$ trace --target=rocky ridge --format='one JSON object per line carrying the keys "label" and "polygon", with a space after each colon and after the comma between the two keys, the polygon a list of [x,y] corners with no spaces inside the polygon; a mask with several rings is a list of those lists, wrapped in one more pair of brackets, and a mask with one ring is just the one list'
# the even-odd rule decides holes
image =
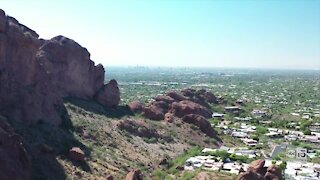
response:
{"label": "rocky ridge", "polygon": [[108,107],[113,107],[117,106],[120,100],[120,93],[117,84],[115,80],[104,86],[104,77],[105,71],[101,64],[97,65],[90,59],[90,55],[88,51],[73,40],[62,36],[58,36],[48,40],[39,39],[39,35],[34,31],[18,22],[15,18],[5,15],[4,11],[0,9],[0,103],[0,113],[14,120],[29,123],[33,123],[41,121],[57,125],[62,121],[59,112],[64,109],[62,98],[69,97],[75,97],[85,99],[94,99],[98,102]]}
{"label": "rocky ridge", "polygon": [[[81,46],[73,40],[63,36],[58,36],[49,40],[39,39],[39,35],[35,31],[20,23],[14,18],[6,15],[4,11],[0,8],[0,153],[0,179],[31,179],[33,163],[35,153],[28,153],[23,143],[23,139],[17,134],[11,124],[18,123],[23,123],[25,126],[39,124],[60,125],[66,123],[66,109],[64,105],[64,98],[70,97],[88,100],[94,100],[99,103],[108,108],[114,108],[119,104],[120,98],[120,92],[116,80],[111,80],[108,84],[104,85],[105,73],[103,66],[94,64],[87,49]],[[49,145],[42,145],[42,152],[53,154],[54,150]],[[73,157],[78,160],[84,160],[84,154],[79,153],[74,156],[76,151],[71,151]],[[28,150],[36,148],[30,146]],[[54,160],[49,163],[55,164]]]}
{"label": "rocky ridge", "polygon": [[[171,91],[164,95],[159,95],[154,98],[154,100],[142,108],[143,114],[144,117],[154,120],[164,120],[167,122],[172,123],[175,118],[179,118],[183,121],[198,126],[200,130],[206,134],[211,137],[216,137],[216,133],[211,126],[207,118],[211,118],[212,112],[210,109],[210,104],[217,103],[217,98],[212,93],[207,91],[203,89],[199,90],[188,88],[189,89],[184,89],[179,92],[177,91]],[[136,106],[137,102],[132,104],[132,109]],[[136,111],[134,108],[132,111]]]}

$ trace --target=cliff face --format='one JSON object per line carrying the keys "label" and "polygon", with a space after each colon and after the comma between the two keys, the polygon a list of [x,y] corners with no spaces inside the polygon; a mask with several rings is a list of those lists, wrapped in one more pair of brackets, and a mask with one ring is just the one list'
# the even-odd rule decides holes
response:
{"label": "cliff face", "polygon": [[90,55],[88,51],[84,48],[74,41],[62,36],[58,36],[44,42],[37,53],[36,58],[45,69],[49,77],[51,82],[56,89],[56,92],[62,97],[66,97],[70,96],[82,98],[87,99],[91,99],[99,89],[103,86],[104,78],[104,67],[100,64],[95,66],[93,61],[90,59]]}
{"label": "cliff face", "polygon": [[[62,122],[56,110],[63,107],[62,98],[67,97],[76,97],[86,99],[93,99],[97,92],[103,87],[104,81],[104,69],[102,65],[95,66],[93,61],[90,58],[89,52],[74,41],[62,36],[55,37],[50,40],[43,40],[38,38],[39,36],[36,32],[21,24],[15,19],[5,15],[4,11],[0,9],[0,113],[12,119],[29,123],[34,123],[40,121],[58,125]],[[120,92],[115,95],[120,96]],[[111,91],[110,94],[115,94]]]}

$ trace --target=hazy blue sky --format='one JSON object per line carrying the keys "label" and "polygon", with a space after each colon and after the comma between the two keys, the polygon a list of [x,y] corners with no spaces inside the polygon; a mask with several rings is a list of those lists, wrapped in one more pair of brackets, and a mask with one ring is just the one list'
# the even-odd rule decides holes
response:
{"label": "hazy blue sky", "polygon": [[116,0],[110,1],[104,0],[0,0],[0,8],[4,9],[8,15],[13,16],[22,23],[35,30],[43,38],[47,39],[61,34],[73,39],[88,49],[91,54],[91,59],[106,66],[115,65],[181,66],[224,67],[247,67],[320,69],[320,0],[190,0],[139,0]]}

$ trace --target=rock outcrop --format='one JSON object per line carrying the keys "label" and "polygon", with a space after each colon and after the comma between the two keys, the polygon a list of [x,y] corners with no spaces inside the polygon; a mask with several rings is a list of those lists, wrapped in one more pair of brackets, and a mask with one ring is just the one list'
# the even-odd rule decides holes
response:
{"label": "rock outcrop", "polygon": [[186,115],[191,114],[197,114],[202,116],[206,118],[210,118],[212,114],[212,112],[208,109],[202,106],[201,105],[188,100],[183,100],[185,101],[175,102],[173,103],[171,109],[172,113],[176,116],[181,118]]}
{"label": "rock outcrop", "polygon": [[108,85],[103,85],[104,81],[104,68],[100,65],[95,66],[88,51],[73,40],[62,36],[58,36],[48,40],[39,39],[39,35],[36,32],[21,24],[15,19],[5,15],[4,11],[0,9],[0,103],[0,113],[11,119],[29,123],[33,123],[41,121],[57,125],[61,123],[61,119],[58,111],[64,108],[62,98],[69,97],[76,97],[84,99],[95,99],[100,103],[108,107],[112,107],[117,106],[120,100],[120,93],[116,81],[111,81]]}
{"label": "rock outcrop", "polygon": [[84,161],[85,157],[85,153],[78,147],[74,147],[70,149],[69,152],[69,158],[74,161]]}
{"label": "rock outcrop", "polygon": [[212,130],[211,124],[203,116],[196,114],[188,114],[182,117],[182,119],[183,121],[188,123],[193,124],[200,128],[200,130],[206,134],[211,137],[215,137],[216,136],[216,132]]}
{"label": "rock outcrop", "polygon": [[209,136],[214,137],[217,135],[206,118],[211,118],[212,113],[209,109],[210,105],[208,104],[217,103],[216,97],[212,93],[207,91],[203,89],[199,90],[188,88],[180,91],[182,92],[172,91],[169,92],[165,95],[159,95],[155,97],[153,102],[149,103],[146,107],[143,108],[143,115],[147,118],[154,120],[164,120],[167,122],[172,123],[175,118],[180,118],[185,122],[198,126],[200,130]]}
{"label": "rock outcrop", "polygon": [[50,83],[46,71],[36,59],[36,53],[44,41],[38,39],[38,34],[21,24],[15,19],[6,15],[1,9],[0,11],[0,85],[0,113],[14,120],[18,120],[26,122],[36,122],[40,120],[49,122],[53,124],[60,124],[60,119],[56,111],[56,107],[62,106],[62,99],[52,91],[53,87]]}
{"label": "rock outcrop", "polygon": [[143,106],[140,101],[133,101],[127,105],[129,106],[129,107],[132,113],[141,113],[143,108]]}
{"label": "rock outcrop", "polygon": [[118,105],[120,101],[120,92],[117,81],[115,80],[110,80],[108,84],[103,85],[97,93],[95,97],[96,101],[104,106],[113,108],[117,106],[119,106]]}
{"label": "rock outcrop", "polygon": [[247,171],[240,174],[238,178],[238,180],[282,180],[282,173],[281,169],[277,166],[276,165],[272,165],[267,168],[268,167],[264,167],[265,163],[265,160],[260,160],[262,159],[254,161],[250,164],[250,165]]}
{"label": "rock outcrop", "polygon": [[31,163],[31,159],[27,153],[24,147],[20,136],[16,134],[11,126],[9,125],[4,117],[0,116],[0,173],[0,179],[5,180],[9,180],[13,179],[18,180],[27,180],[31,179],[31,170],[32,166]]}
{"label": "rock outcrop", "polygon": [[58,36],[46,41],[45,41],[39,49],[36,54],[36,58],[45,70],[50,79],[50,81],[55,88],[55,92],[61,97],[77,97],[85,99],[92,99],[98,90],[103,86],[104,76],[104,67],[100,64],[95,66],[93,61],[90,59],[90,55],[86,48],[81,47],[80,45],[73,40],[62,36]]}

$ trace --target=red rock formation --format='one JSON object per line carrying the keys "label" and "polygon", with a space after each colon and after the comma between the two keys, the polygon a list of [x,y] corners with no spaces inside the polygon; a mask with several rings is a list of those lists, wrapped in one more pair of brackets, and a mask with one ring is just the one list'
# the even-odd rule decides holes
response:
{"label": "red rock formation", "polygon": [[203,116],[196,114],[188,114],[182,117],[182,119],[183,121],[188,123],[193,124],[199,127],[201,131],[208,135],[208,136],[212,137],[216,137],[216,133],[213,128],[212,128],[210,123]]}
{"label": "red rock formation", "polygon": [[128,105],[130,109],[133,113],[140,113],[142,111],[143,107],[144,106],[140,103],[142,102],[136,101],[134,101],[128,104]]}
{"label": "red rock formation", "polygon": [[170,111],[176,116],[181,118],[186,115],[191,114],[197,114],[202,116],[206,118],[210,118],[212,114],[212,112],[208,109],[202,106],[201,105],[188,100],[183,100],[185,101],[175,102],[173,103]]}
{"label": "red rock formation", "polygon": [[45,70],[36,59],[36,52],[42,44],[42,41],[38,39],[38,35],[36,33],[25,26],[18,23],[18,21],[11,17],[6,16],[2,10],[0,12],[0,94],[0,113],[4,114],[12,119],[32,123],[40,120],[52,123],[53,124],[59,124],[61,120],[56,112],[56,108],[63,105],[61,98],[52,92],[53,86],[51,85]]}
{"label": "red rock formation", "polygon": [[58,36],[49,40],[41,40],[36,32],[21,24],[15,19],[5,15],[4,11],[0,10],[0,103],[0,113],[15,120],[31,123],[42,121],[57,125],[61,123],[61,119],[57,110],[62,109],[63,105],[62,97],[76,97],[86,99],[93,99],[95,95],[98,102],[109,107],[113,107],[118,105],[120,98],[120,94],[116,82],[112,81],[108,85],[103,85],[104,81],[104,70],[102,65],[95,66],[87,50],[72,40],[62,36]]}
{"label": "red rock formation", "polygon": [[173,99],[178,102],[181,101],[188,99],[187,98],[181,94],[177,92],[173,91],[171,91],[167,93],[167,96],[171,97]]}
{"label": "red rock formation", "polygon": [[143,115],[148,118],[154,120],[162,120],[164,119],[164,115],[167,111],[168,113],[169,105],[169,104],[164,101],[154,101],[148,106],[144,108],[143,109]]}
{"label": "red rock formation", "polygon": [[181,91],[182,95],[190,98],[194,97],[196,90],[195,89],[187,88],[182,90]]}
{"label": "red rock formation", "polygon": [[120,101],[120,92],[117,81],[115,80],[110,80],[109,83],[104,85],[97,93],[95,98],[97,102],[98,102],[103,105],[107,107],[113,107],[111,108],[117,107]]}
{"label": "red rock formation", "polygon": [[78,147],[73,147],[73,148],[69,150],[69,158],[74,161],[84,161],[85,155],[85,153]]}
{"label": "red rock formation", "polygon": [[269,167],[268,168],[264,167],[265,161],[266,160],[256,160],[251,163],[247,171],[240,174],[238,178],[238,180],[282,180],[282,174],[281,170],[278,166],[274,165],[272,165]]}
{"label": "red rock formation", "polygon": [[173,102],[176,100],[169,96],[159,95],[155,97],[155,100],[158,101],[163,101],[169,104],[173,103]]}
{"label": "red rock formation", "polygon": [[98,90],[103,86],[104,76],[104,69],[102,65],[95,66],[93,61],[90,59],[90,55],[88,51],[84,48],[74,41],[68,38],[62,36],[58,36],[44,42],[37,52],[36,58],[44,68],[50,78],[51,82],[56,89],[55,90],[59,95],[61,97],[77,97],[85,99],[92,99]]}
{"label": "red rock formation", "polygon": [[266,180],[282,180],[282,173],[281,169],[277,166],[276,165],[272,165],[270,166],[269,166],[266,173],[264,177],[265,177]]}
{"label": "red rock formation", "polygon": [[30,158],[26,151],[20,138],[14,131],[12,127],[7,123],[4,117],[0,116],[0,173],[0,180],[9,180],[13,179],[18,180],[27,180],[31,179],[31,169],[32,167]]}
{"label": "red rock formation", "polygon": [[145,116],[147,118],[154,120],[163,120],[164,118],[164,114],[161,110],[161,109],[155,106],[151,106],[143,108],[143,116]]}
{"label": "red rock formation", "polygon": [[143,115],[147,118],[154,120],[164,120],[167,122],[172,123],[175,117],[181,118],[185,122],[193,124],[199,127],[201,131],[211,137],[215,137],[217,140],[221,141],[221,139],[217,138],[215,131],[214,130],[206,119],[207,118],[211,118],[212,113],[209,109],[209,103],[215,103],[216,99],[213,94],[204,90],[196,90],[190,88],[177,92],[173,91],[169,92],[165,95],[160,95],[155,97],[155,101],[152,102],[143,109]]}
{"label": "red rock formation", "polygon": [[139,169],[135,169],[133,170],[131,170],[128,174],[127,173],[126,180],[143,180],[143,176],[140,170]]}

